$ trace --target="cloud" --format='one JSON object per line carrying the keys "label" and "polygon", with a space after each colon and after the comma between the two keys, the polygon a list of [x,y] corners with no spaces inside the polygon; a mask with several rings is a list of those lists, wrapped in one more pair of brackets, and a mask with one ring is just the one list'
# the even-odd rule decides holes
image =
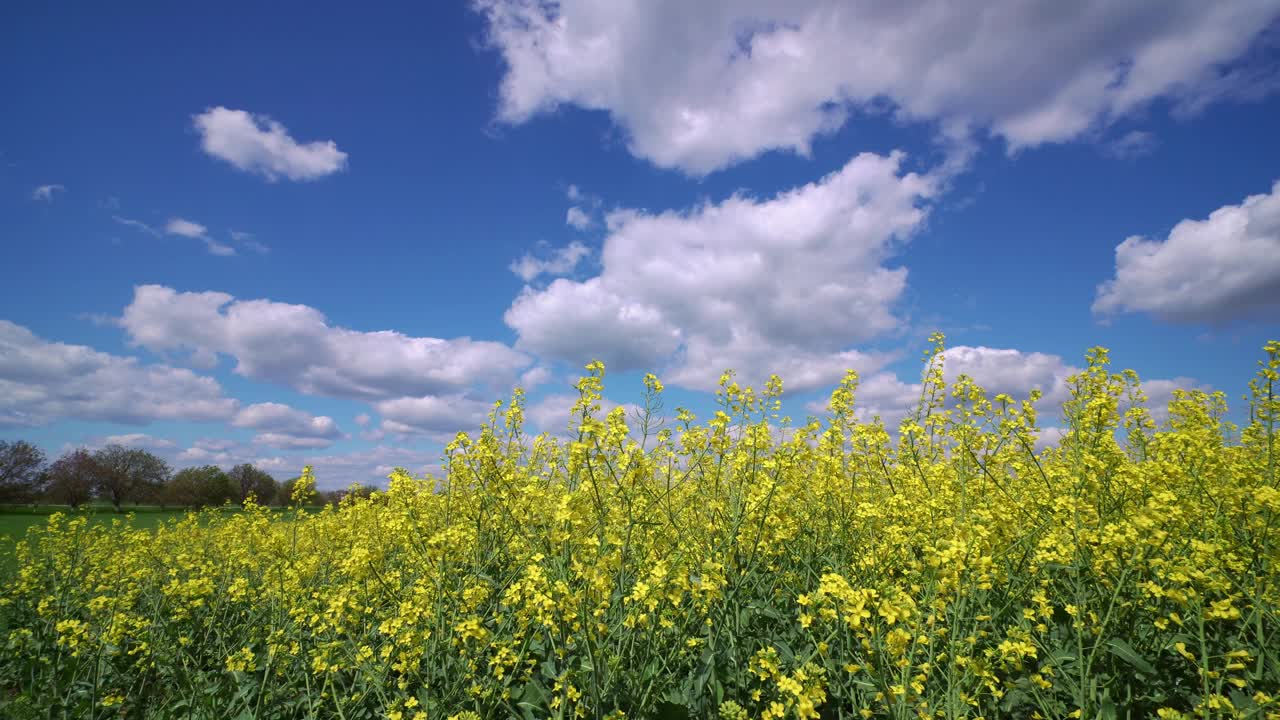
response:
{"label": "cloud", "polygon": [[357,425],[363,427],[367,426],[371,422],[371,418],[369,414],[365,413],[361,413],[355,416],[354,420]]}
{"label": "cloud", "polygon": [[577,206],[573,206],[568,209],[566,216],[566,223],[578,230],[587,230],[592,226],[593,222],[591,218],[587,213]]}
{"label": "cloud", "polygon": [[272,183],[282,177],[296,181],[314,180],[345,169],[348,154],[339,150],[333,140],[317,141],[301,144],[292,138],[284,126],[268,117],[218,106],[192,117],[194,125],[201,135],[201,146],[206,153],[229,163],[238,169],[261,175]]}
{"label": "cloud", "polygon": [[180,218],[171,218],[165,226],[165,233],[172,235],[176,235],[189,238],[202,238],[206,236],[208,230],[205,226],[198,223]]}
{"label": "cloud", "polygon": [[1224,323],[1280,310],[1280,181],[1275,182],[1270,193],[1249,196],[1240,204],[1220,207],[1203,220],[1183,219],[1162,241],[1132,235],[1117,246],[1115,276],[1098,287],[1092,310],[1102,316],[1125,312],[1146,312],[1172,323]]}
{"label": "cloud", "polygon": [[343,435],[333,418],[325,416],[314,416],[301,410],[280,403],[264,402],[247,406],[236,415],[231,424],[236,427],[249,428],[261,431],[253,440],[259,444],[282,448],[326,448]]}
{"label": "cloud", "polygon": [[270,247],[256,240],[251,233],[232,230],[229,233],[233,241],[240,243],[245,247],[259,254],[264,255],[270,253]]}
{"label": "cloud", "polygon": [[31,195],[32,200],[37,201],[52,202],[55,192],[65,192],[65,187],[60,184],[50,184],[38,186],[34,189]]}
{"label": "cloud", "polygon": [[590,249],[582,243],[575,241],[562,248],[556,249],[549,258],[538,258],[529,254],[522,256],[519,260],[512,262],[509,268],[512,272],[526,282],[530,282],[542,275],[564,275],[572,273],[580,262],[591,254]]}
{"label": "cloud", "polygon": [[101,447],[106,445],[115,444],[131,447],[136,447],[154,450],[175,448],[176,444],[174,441],[141,433],[129,433],[127,434],[111,435],[96,439],[88,444],[91,447]]}
{"label": "cloud", "polygon": [[237,441],[225,438],[202,438],[194,441],[193,446],[204,450],[215,451],[222,451],[239,445]]}
{"label": "cloud", "polygon": [[732,367],[757,386],[771,372],[779,372],[791,390],[833,385],[848,367],[871,373],[885,362],[851,349],[853,345],[895,331],[902,323],[893,308],[906,286],[907,270],[886,263],[925,221],[924,203],[937,194],[937,177],[901,172],[902,154],[887,155],[861,154],[821,180],[763,200],[740,195],[680,212],[613,211],[609,216],[599,275],[578,281],[559,278],[540,290],[526,286],[503,317],[518,334],[518,348],[577,364],[600,358],[613,370],[656,369],[664,365],[663,379],[692,389],[712,388],[722,370]]}
{"label": "cloud", "polygon": [[297,436],[284,433],[262,433],[255,435],[253,442],[259,445],[282,449],[322,449],[331,446],[334,441],[330,438]]}
{"label": "cloud", "polygon": [[1144,131],[1133,130],[1116,139],[1106,143],[1103,147],[1104,152],[1111,157],[1119,159],[1132,159],[1149,154],[1157,147],[1158,141],[1152,133]]}
{"label": "cloud", "polygon": [[487,415],[493,406],[489,403],[461,396],[425,396],[396,398],[375,403],[374,407],[382,417],[381,429],[387,433],[407,435],[419,434],[441,440],[449,440],[459,431],[475,432],[486,420]]}
{"label": "cloud", "polygon": [[154,237],[160,237],[161,232],[144,222],[115,215],[113,215],[113,220],[118,223],[127,226],[132,227],[141,231]]}
{"label": "cloud", "polygon": [[136,286],[133,300],[119,322],[134,343],[157,352],[189,352],[196,362],[214,362],[219,354],[236,358],[235,372],[243,377],[277,383],[311,394],[370,401],[404,397],[459,394],[476,387],[505,393],[530,358],[501,343],[467,338],[443,339],[407,336],[393,331],[364,332],[330,325],[324,315],[313,307],[262,300],[240,300],[220,292],[180,292],[160,285]]}
{"label": "cloud", "polygon": [[204,242],[207,250],[211,254],[219,256],[231,256],[236,254],[234,248],[216,241],[209,236],[205,226],[195,222],[180,218],[171,218],[165,226],[165,233],[193,239],[198,239]]}
{"label": "cloud", "polygon": [[165,420],[205,422],[224,421],[233,416],[239,405],[236,400],[224,396],[220,385],[214,379],[197,375],[188,369],[158,365],[143,365],[135,359],[102,353],[87,347],[43,340],[25,327],[0,319],[0,426],[41,426],[64,418],[138,425]]}
{"label": "cloud", "polygon": [[[138,230],[154,237],[160,237],[164,234],[202,241],[209,253],[218,256],[232,256],[237,253],[233,247],[217,241],[209,235],[207,227],[199,223],[182,218],[171,218],[165,225],[162,231],[142,221],[114,215],[111,217],[115,222]],[[246,246],[255,249],[255,245],[264,248],[258,252],[265,252],[265,247],[250,240],[243,240],[242,233],[231,232],[233,239],[244,242]]]}
{"label": "cloud", "polygon": [[1254,97],[1274,87],[1247,63],[1264,66],[1269,60],[1248,56],[1252,43],[1280,12],[1273,0],[1209,3],[1198,0],[1148,0],[1058,4],[1000,0],[976,6],[944,0],[916,0],[890,4],[813,0],[745,4],[732,0],[601,3],[579,0],[545,3],[522,0],[473,0],[472,6],[487,19],[487,42],[505,61],[497,119],[514,125],[567,104],[607,112],[626,134],[630,152],[657,165],[701,175],[777,148],[807,155],[815,138],[842,128],[854,114],[891,112],[901,119],[938,122],[942,134],[955,138],[985,128],[1014,149],[1076,139],[1095,127],[1137,113],[1159,98],[1190,108],[1223,97]]}
{"label": "cloud", "polygon": [[1036,352],[1027,352],[1014,349],[965,346],[957,346],[945,350],[943,354],[944,378],[951,384],[962,374],[969,376],[992,396],[1002,393],[1018,399],[1025,397],[1034,389],[1042,392],[1046,403],[1059,404],[1070,398],[1066,380],[1069,375],[1079,372],[1081,368],[1069,365],[1060,356]]}
{"label": "cloud", "polygon": [[520,387],[527,391],[546,383],[551,379],[552,373],[550,369],[544,366],[537,366],[525,371],[520,377]]}
{"label": "cloud", "polygon": [[1039,428],[1036,434],[1034,446],[1036,450],[1042,450],[1050,446],[1057,445],[1067,432],[1066,428],[1051,426]]}

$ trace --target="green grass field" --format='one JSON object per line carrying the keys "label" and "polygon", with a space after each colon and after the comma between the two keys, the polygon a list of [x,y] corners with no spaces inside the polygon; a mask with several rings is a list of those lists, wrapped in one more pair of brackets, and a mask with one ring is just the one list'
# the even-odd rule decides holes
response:
{"label": "green grass field", "polygon": [[93,522],[109,522],[114,519],[124,519],[131,513],[135,515],[137,523],[141,526],[151,527],[169,518],[180,517],[186,512],[182,509],[164,508],[154,505],[125,505],[118,514],[109,504],[95,504],[81,506],[77,511],[62,505],[0,505],[0,536],[23,535],[29,526],[45,523],[50,515],[60,512],[70,514],[82,513],[88,515]]}
{"label": "green grass field", "polygon": [[115,520],[127,521],[137,528],[154,528],[171,519],[180,518],[186,514],[185,510],[146,505],[124,506],[119,514],[109,505],[95,504],[72,510],[66,506],[50,505],[0,505],[0,571],[11,569],[15,560],[14,551],[16,543],[23,538],[31,527],[45,524],[49,516],[58,512],[87,515],[93,524],[110,523]]}

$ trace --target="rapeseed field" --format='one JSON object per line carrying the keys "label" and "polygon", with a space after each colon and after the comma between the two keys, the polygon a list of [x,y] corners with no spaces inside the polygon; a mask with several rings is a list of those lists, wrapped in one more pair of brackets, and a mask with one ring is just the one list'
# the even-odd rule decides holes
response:
{"label": "rapeseed field", "polygon": [[[663,386],[647,375],[645,414],[600,413],[604,368],[596,362],[579,382],[570,441],[523,433],[523,394],[496,406],[487,425],[448,444],[443,477],[418,479],[397,470],[386,491],[324,510],[211,512],[147,530],[57,515],[18,545],[16,567],[0,588],[0,714],[6,717],[375,718],[955,718],[1280,717],[1280,478],[1277,467],[1280,343],[1269,343],[1250,389],[1248,422],[1232,425],[1222,393],[1178,392],[1167,409],[1147,409],[1136,374],[1112,371],[1106,350],[1090,350],[1087,369],[1072,378],[1058,442],[1040,446],[1037,398],[991,397],[967,378],[944,382],[940,338],[934,338],[918,409],[894,429],[857,412],[858,377],[851,372],[831,395],[827,417],[793,423],[780,416],[781,380],[755,390],[722,376],[716,414],[703,420],[680,408],[661,424]],[[315,484],[309,469],[294,490],[299,504]]]}

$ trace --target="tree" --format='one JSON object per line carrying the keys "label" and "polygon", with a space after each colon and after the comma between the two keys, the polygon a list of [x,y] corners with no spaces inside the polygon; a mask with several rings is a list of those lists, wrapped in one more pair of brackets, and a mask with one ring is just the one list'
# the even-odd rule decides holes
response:
{"label": "tree", "polygon": [[0,501],[17,501],[29,499],[39,493],[42,480],[42,472],[46,459],[45,455],[41,449],[29,442],[20,440],[12,442],[0,440]]}
{"label": "tree", "polygon": [[110,501],[118,512],[123,502],[137,499],[161,488],[170,475],[171,469],[164,460],[145,450],[125,447],[117,444],[111,444],[95,452],[93,457],[98,467],[95,488],[100,495]]}
{"label": "tree", "polygon": [[206,466],[185,468],[179,471],[166,483],[163,495],[165,502],[190,507],[218,506],[234,498],[235,489],[227,473],[217,466],[207,464]]}
{"label": "tree", "polygon": [[274,501],[280,488],[274,478],[269,474],[247,463],[234,466],[228,474],[235,493],[235,500],[243,506],[248,496],[252,494],[259,505],[267,505]]}
{"label": "tree", "polygon": [[45,472],[47,483],[45,491],[47,496],[51,501],[77,508],[92,498],[95,481],[99,473],[95,460],[87,450],[81,448],[66,453],[53,462]]}

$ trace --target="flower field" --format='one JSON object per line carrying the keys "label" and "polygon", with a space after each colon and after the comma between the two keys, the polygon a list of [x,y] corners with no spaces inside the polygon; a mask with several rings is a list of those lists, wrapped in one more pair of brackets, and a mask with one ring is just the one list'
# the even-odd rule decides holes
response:
{"label": "flower field", "polygon": [[487,426],[448,445],[445,477],[427,481],[396,472],[387,491],[321,511],[207,513],[146,530],[57,515],[17,547],[16,575],[0,581],[0,717],[382,718],[993,718],[1280,717],[1280,465],[1277,461],[1280,343],[1269,343],[1251,390],[1247,423],[1229,425],[1223,395],[1183,392],[1153,420],[1134,373],[1111,371],[1105,350],[1092,350],[1086,371],[1074,377],[1059,443],[1038,447],[1036,398],[990,397],[965,377],[945,383],[938,340],[926,363],[920,407],[896,429],[856,415],[857,377],[851,372],[831,396],[828,417],[791,424],[779,415],[780,380],[753,391],[723,376],[715,416],[700,421],[682,409],[661,425],[662,383],[648,375],[644,416],[599,412],[604,367],[594,363],[579,383],[573,442],[522,434],[522,395],[496,408]]}

